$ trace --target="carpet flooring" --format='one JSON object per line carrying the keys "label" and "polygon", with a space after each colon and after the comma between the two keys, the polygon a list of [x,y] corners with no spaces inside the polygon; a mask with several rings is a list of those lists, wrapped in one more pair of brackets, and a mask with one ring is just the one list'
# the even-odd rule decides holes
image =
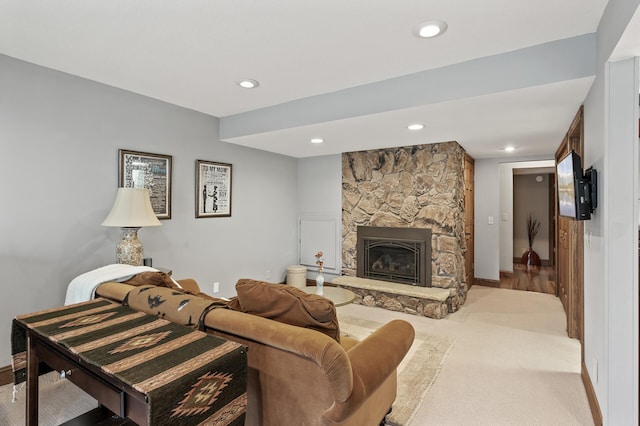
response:
{"label": "carpet flooring", "polygon": [[[564,312],[559,299],[551,295],[513,290],[474,286],[469,292],[465,305],[457,312],[438,320],[352,304],[338,307],[342,330],[362,339],[380,324],[399,318],[409,321],[416,329],[416,340],[399,369],[398,397],[390,421],[401,426],[445,425],[593,425],[586,395],[580,376],[580,343],[567,337]],[[55,425],[96,407],[96,402],[65,380],[43,384],[41,389],[49,395],[41,397],[41,425]],[[0,386],[0,426],[24,425],[24,388],[18,395],[18,402],[11,403],[11,385]],[[418,384],[408,382],[416,378]]]}
{"label": "carpet flooring", "polygon": [[337,308],[340,316],[346,315],[358,318],[370,318],[381,324],[396,318],[408,320],[418,332],[455,341],[448,353],[434,382],[424,396],[416,393],[417,407],[412,419],[404,426],[436,425],[441,426],[479,425],[503,426],[524,425],[594,425],[580,373],[581,349],[579,341],[567,337],[564,311],[558,297],[547,294],[477,286],[470,288],[466,302],[459,311],[439,320],[352,304]]}
{"label": "carpet flooring", "polygon": [[[55,426],[74,418],[96,407],[97,401],[68,381],[59,379],[59,375],[56,371],[40,376],[39,387],[41,394],[39,401],[39,426]],[[0,426],[16,426],[25,424],[26,400],[26,388],[23,383],[17,387],[15,402],[12,403],[13,385],[11,384],[0,387]]]}
{"label": "carpet flooring", "polygon": [[[435,336],[420,332],[416,332],[415,340],[411,348],[398,368],[398,383],[397,396],[390,413],[386,418],[388,426],[403,426],[409,424],[414,417],[419,404],[437,378],[443,362],[454,343],[451,339]],[[382,325],[382,323],[358,317],[346,315],[339,311],[338,315],[341,332],[362,340]]]}

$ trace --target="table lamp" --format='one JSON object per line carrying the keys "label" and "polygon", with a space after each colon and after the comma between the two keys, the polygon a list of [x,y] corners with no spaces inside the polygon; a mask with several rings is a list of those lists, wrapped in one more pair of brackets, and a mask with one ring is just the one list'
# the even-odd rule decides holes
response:
{"label": "table lamp", "polygon": [[138,230],[142,227],[149,226],[160,226],[161,224],[157,218],[152,208],[149,194],[149,190],[141,188],[118,188],[117,195],[113,206],[109,214],[103,222],[101,226],[120,227],[122,232],[122,238],[116,248],[116,263],[138,266],[143,265],[143,247],[137,235]]}

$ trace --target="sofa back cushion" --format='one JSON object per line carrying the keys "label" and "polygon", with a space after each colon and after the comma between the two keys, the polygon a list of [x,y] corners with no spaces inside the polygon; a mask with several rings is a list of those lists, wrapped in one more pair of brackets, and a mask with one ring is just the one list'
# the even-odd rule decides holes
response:
{"label": "sofa back cushion", "polygon": [[228,307],[235,310],[259,316],[292,325],[313,329],[328,335],[339,342],[340,338],[339,326],[336,313],[336,309],[332,301],[318,295],[308,294],[297,288],[282,284],[275,284],[249,279],[240,279],[236,285],[237,297],[231,300]]}

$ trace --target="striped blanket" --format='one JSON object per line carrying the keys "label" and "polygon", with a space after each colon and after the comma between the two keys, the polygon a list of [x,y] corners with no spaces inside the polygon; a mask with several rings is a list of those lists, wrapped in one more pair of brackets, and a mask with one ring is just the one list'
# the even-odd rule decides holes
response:
{"label": "striped blanket", "polygon": [[15,317],[12,328],[12,352],[15,383],[26,380],[26,328],[30,329],[81,358],[85,363],[93,365],[145,395],[148,401],[148,424],[158,425],[171,424],[200,424],[243,425],[246,408],[246,347],[112,302],[101,298],[90,301]]}

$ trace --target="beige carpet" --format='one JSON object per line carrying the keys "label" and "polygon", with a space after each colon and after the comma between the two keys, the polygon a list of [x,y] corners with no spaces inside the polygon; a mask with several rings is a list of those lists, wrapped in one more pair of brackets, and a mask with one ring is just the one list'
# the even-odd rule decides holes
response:
{"label": "beige carpet", "polygon": [[[402,426],[408,425],[414,416],[420,402],[437,378],[444,359],[454,343],[453,340],[417,332],[414,342],[407,355],[398,368],[398,387],[396,400],[393,405],[392,411],[387,417],[387,425]],[[339,310],[338,314],[341,332],[362,340],[382,325],[381,323],[360,317],[360,318],[344,314]]]}
{"label": "beige carpet", "polygon": [[[39,388],[41,395],[39,402],[39,426],[54,426],[74,418],[98,406],[96,401],[67,380],[61,380],[56,372],[52,372],[40,377]],[[16,401],[12,402],[13,385],[11,384],[0,387],[0,426],[16,426],[25,424],[26,402],[25,396],[26,388],[24,384],[17,386]]]}
{"label": "beige carpet", "polygon": [[546,425],[571,426],[594,425],[580,374],[581,350],[579,340],[567,338],[565,314],[559,299],[551,295],[522,291],[473,286],[468,293],[467,301],[459,311],[438,320],[352,304],[338,307],[338,315],[370,319],[383,324],[397,317],[409,321],[418,332],[456,341],[448,352],[437,377],[425,395],[416,394],[417,408],[414,417],[406,426],[455,426],[468,425],[481,426]]}
{"label": "beige carpet", "polygon": [[[564,312],[559,299],[553,296],[529,292],[473,286],[469,293],[467,301],[460,311],[440,320],[426,318],[352,304],[337,308],[342,330],[360,338],[364,337],[379,325],[398,317],[409,321],[415,327],[417,339],[399,370],[400,381],[393,420],[402,426],[445,425],[592,425],[593,421],[580,375],[580,343],[567,337]],[[96,406],[94,401],[65,380],[46,386],[56,398],[41,398],[41,425],[53,425],[74,417]],[[17,403],[11,403],[11,385],[0,387],[0,425],[24,425],[24,388],[19,395]],[[435,342],[437,338],[441,343],[424,348],[422,342]],[[431,353],[427,360],[416,358],[417,354],[426,354]],[[410,382],[414,379],[420,382],[416,385]]]}

